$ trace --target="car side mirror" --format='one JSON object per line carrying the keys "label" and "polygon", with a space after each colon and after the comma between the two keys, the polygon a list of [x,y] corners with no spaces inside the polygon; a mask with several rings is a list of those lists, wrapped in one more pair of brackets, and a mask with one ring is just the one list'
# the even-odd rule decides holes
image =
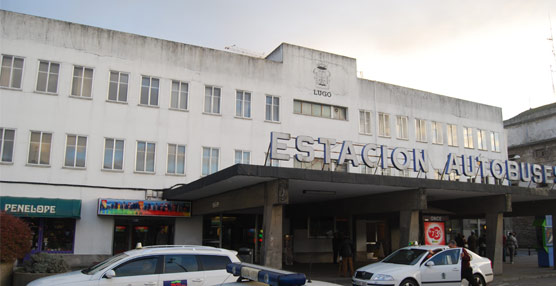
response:
{"label": "car side mirror", "polygon": [[109,270],[105,273],[104,277],[108,279],[110,279],[116,276],[116,274],[114,270]]}
{"label": "car side mirror", "polygon": [[425,265],[429,267],[433,266],[436,264],[432,261],[428,261],[428,263],[427,261]]}

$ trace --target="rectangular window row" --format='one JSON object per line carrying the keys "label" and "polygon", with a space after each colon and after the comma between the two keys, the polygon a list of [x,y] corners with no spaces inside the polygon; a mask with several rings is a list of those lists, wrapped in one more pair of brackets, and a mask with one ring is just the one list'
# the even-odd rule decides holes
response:
{"label": "rectangular window row", "polygon": [[[2,63],[0,71],[0,87],[18,89],[22,89],[24,58],[8,55],[2,55]],[[39,60],[39,64],[35,91],[44,93],[53,94],[58,94],[58,82],[61,64],[49,61]],[[81,98],[92,98],[94,68],[74,65],[71,89],[71,96]],[[127,103],[130,77],[130,73],[111,70],[109,76],[109,80],[107,102]],[[159,107],[161,79],[154,76],[142,75],[140,88],[139,105],[154,107]],[[181,81],[171,80],[170,109],[181,110],[188,110],[189,83]],[[204,112],[210,114],[221,114],[222,87],[206,85],[205,89]],[[251,118],[251,92],[236,90],[236,117]],[[267,95],[265,99],[265,120],[279,122],[280,118],[279,111],[280,97]]]}
{"label": "rectangular window row", "polygon": [[[500,152],[500,136],[498,132],[483,130],[485,129],[477,129],[477,149],[485,151],[489,150],[488,143],[490,136],[490,150],[494,152]],[[365,110],[359,110],[359,131],[361,134],[372,135],[371,124],[372,112]],[[382,112],[378,112],[378,136],[387,138],[391,137],[390,126],[390,115]],[[435,121],[431,121],[431,143],[440,145],[444,145],[444,133],[443,129],[444,123]],[[396,115],[396,139],[408,140],[408,116]],[[415,118],[415,140],[424,143],[428,142],[427,135],[427,124],[425,119]],[[448,123],[446,126],[446,138],[448,146],[458,147],[457,125]],[[465,148],[474,149],[474,135],[473,128],[469,127],[463,127],[463,142]]]}
{"label": "rectangular window row", "polygon": [[[53,134],[49,132],[37,131],[30,131],[30,137],[27,164],[37,166],[50,166],[51,149]],[[65,154],[63,166],[67,168],[86,168],[87,147],[88,137],[83,135],[66,134]],[[125,139],[105,138],[102,169],[113,171],[124,171],[124,159]],[[136,140],[135,172],[144,173],[155,173],[156,152],[157,144],[153,142]],[[167,164],[166,173],[173,175],[185,175],[186,164],[186,146],[182,144],[167,144]],[[0,157],[2,163],[13,163],[13,157],[15,137],[15,129],[0,128]],[[206,176],[219,170],[219,158],[220,152],[219,148],[209,147],[202,147],[202,175]],[[250,164],[252,152],[244,150],[234,150],[234,164]]]}
{"label": "rectangular window row", "polygon": [[324,104],[320,103],[316,103],[298,100],[294,100],[294,114],[299,114],[312,116],[325,118],[329,118],[343,120],[347,120],[347,108],[343,107]]}

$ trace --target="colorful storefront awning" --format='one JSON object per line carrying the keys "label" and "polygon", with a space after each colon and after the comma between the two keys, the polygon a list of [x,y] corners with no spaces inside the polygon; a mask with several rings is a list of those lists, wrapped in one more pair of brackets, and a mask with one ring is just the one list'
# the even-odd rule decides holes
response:
{"label": "colorful storefront awning", "polygon": [[98,215],[110,215],[133,216],[151,216],[174,217],[191,217],[191,203],[182,201],[164,201],[142,200],[135,200],[113,199],[100,198],[98,204]]}
{"label": "colorful storefront awning", "polygon": [[22,217],[36,217],[59,218],[80,218],[81,204],[81,200],[54,199],[50,198],[12,197],[2,196],[0,199],[0,209],[9,214]]}

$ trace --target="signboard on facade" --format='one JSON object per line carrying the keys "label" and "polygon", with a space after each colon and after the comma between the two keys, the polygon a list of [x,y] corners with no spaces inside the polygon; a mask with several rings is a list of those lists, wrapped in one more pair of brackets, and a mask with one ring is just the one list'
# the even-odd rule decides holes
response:
{"label": "signboard on facade", "polygon": [[445,226],[444,222],[424,222],[425,245],[445,245]]}
{"label": "signboard on facade", "polygon": [[191,202],[165,201],[139,200],[109,199],[101,198],[98,202],[98,215],[135,216],[152,216],[175,217],[191,217]]}
{"label": "signboard on facade", "polygon": [[18,197],[12,197],[2,196],[0,199],[0,210],[12,215],[22,217],[38,217],[61,218],[80,218],[81,202],[80,200],[70,200],[62,199],[40,198]]}

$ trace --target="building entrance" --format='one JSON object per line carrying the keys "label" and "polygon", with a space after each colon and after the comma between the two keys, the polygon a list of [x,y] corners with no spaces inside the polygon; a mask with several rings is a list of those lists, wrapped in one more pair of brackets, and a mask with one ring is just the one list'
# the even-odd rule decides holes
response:
{"label": "building entrance", "polygon": [[166,218],[162,219],[158,218],[116,218],[115,220],[114,233],[113,254],[120,253],[135,248],[139,241],[143,246],[152,245],[168,245],[174,243],[174,219],[170,219]]}

